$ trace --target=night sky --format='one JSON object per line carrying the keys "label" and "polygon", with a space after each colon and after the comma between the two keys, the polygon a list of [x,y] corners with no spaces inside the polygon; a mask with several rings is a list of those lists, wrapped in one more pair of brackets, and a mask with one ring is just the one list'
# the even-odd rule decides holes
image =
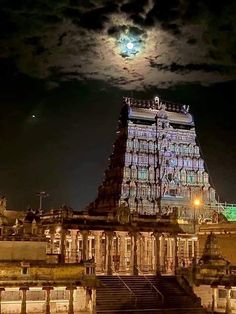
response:
{"label": "night sky", "polygon": [[[50,208],[66,204],[76,209],[82,209],[94,199],[112,150],[122,97],[127,96],[150,99],[157,95],[163,99],[190,105],[190,110],[194,115],[199,142],[212,182],[218,193],[221,201],[236,202],[236,134],[235,109],[236,74],[236,2],[232,0],[217,1],[209,0],[124,0],[116,1],[94,0],[0,0],[0,148],[0,195],[6,195],[9,209],[25,209],[29,206],[38,207],[37,191],[47,191],[50,195],[44,202],[45,207]],[[127,40],[132,42],[134,48],[130,50],[125,49]]]}

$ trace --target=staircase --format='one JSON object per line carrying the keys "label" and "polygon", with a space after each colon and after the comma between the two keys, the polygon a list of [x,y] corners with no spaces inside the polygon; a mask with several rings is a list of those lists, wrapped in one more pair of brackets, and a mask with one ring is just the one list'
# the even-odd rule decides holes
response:
{"label": "staircase", "polygon": [[[116,314],[127,313],[138,314],[142,313],[149,314],[206,314],[205,310],[201,306],[200,301],[191,291],[187,292],[180,286],[174,276],[162,276],[160,277],[152,276],[97,276],[100,284],[97,288],[97,314]],[[162,294],[164,297],[164,304],[162,301]]]}

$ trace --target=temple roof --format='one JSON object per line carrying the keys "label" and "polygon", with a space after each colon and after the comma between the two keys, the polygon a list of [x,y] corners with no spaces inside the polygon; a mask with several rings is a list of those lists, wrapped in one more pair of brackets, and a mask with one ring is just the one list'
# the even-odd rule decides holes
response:
{"label": "temple roof", "polygon": [[160,101],[157,97],[153,100],[138,100],[128,97],[124,97],[124,103],[129,109],[129,119],[138,119],[150,121],[155,121],[156,117],[163,117],[167,119],[174,124],[180,124],[194,126],[193,116],[189,112],[189,106],[182,104],[178,104],[167,101]]}

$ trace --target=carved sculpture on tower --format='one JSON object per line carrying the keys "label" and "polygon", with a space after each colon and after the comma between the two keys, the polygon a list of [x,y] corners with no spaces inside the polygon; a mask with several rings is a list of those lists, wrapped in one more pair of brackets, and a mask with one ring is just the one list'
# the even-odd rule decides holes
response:
{"label": "carved sculpture on tower", "polygon": [[97,199],[87,207],[91,214],[116,212],[121,205],[126,206],[131,214],[136,213],[140,215],[168,215],[176,211],[180,212],[187,212],[194,197],[200,197],[204,204],[215,204],[215,192],[209,182],[209,177],[197,144],[193,118],[189,111],[189,106],[162,101],[157,97],[153,100],[136,100],[125,96],[119,120],[116,138],[108,169],[106,170],[103,182],[99,189]]}

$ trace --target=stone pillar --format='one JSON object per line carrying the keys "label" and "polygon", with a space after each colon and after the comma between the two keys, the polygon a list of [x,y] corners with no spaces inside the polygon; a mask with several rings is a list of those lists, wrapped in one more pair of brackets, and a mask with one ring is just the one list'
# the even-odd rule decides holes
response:
{"label": "stone pillar", "polygon": [[54,243],[55,235],[55,231],[51,231],[50,236],[50,253],[53,254],[54,252]]}
{"label": "stone pillar", "polygon": [[188,240],[186,237],[184,240],[184,255],[183,257],[184,261],[184,265],[187,267],[189,267],[190,262],[189,261],[189,257],[188,244]]}
{"label": "stone pillar", "polygon": [[6,290],[2,287],[0,287],[0,314],[2,313],[1,307],[2,303],[1,305],[2,301],[2,292]]}
{"label": "stone pillar", "polygon": [[96,289],[92,289],[92,312],[91,310],[92,313],[90,314],[96,314],[97,313],[96,310]]}
{"label": "stone pillar", "polygon": [[107,275],[112,275],[112,255],[111,257],[112,252],[110,251],[112,251],[112,247],[113,233],[112,231],[108,231],[110,232],[106,232],[106,248],[107,262],[106,267],[107,265],[106,269]]}
{"label": "stone pillar", "polygon": [[121,272],[126,271],[126,267],[125,254],[125,235],[122,231],[122,233],[120,233],[120,268],[119,268]]}
{"label": "stone pillar", "polygon": [[217,285],[212,284],[211,286],[212,290],[212,313],[215,313],[215,311],[217,307],[217,295],[218,289]]}
{"label": "stone pillar", "polygon": [[199,237],[195,243],[196,247],[196,261],[198,264],[200,254],[199,249]]}
{"label": "stone pillar", "polygon": [[26,291],[30,289],[27,287],[20,287],[20,291],[22,291],[21,310],[21,314],[27,314],[26,309]]}
{"label": "stone pillar", "polygon": [[74,291],[76,288],[77,287],[69,286],[71,287],[67,287],[66,290],[69,290],[69,301],[68,314],[74,314]]}
{"label": "stone pillar", "polygon": [[148,262],[147,255],[147,233],[145,232],[143,232],[143,255],[142,259],[143,269],[145,272],[147,269]]}
{"label": "stone pillar", "polygon": [[106,273],[107,257],[107,238],[105,232],[103,232],[102,237],[103,246],[104,252],[104,256],[102,258],[103,263],[102,264],[102,268],[105,275]]}
{"label": "stone pillar", "polygon": [[61,248],[60,247],[61,255],[61,262],[64,263],[65,263],[65,240],[66,236],[64,228],[61,228],[61,244],[60,242]]}
{"label": "stone pillar", "polygon": [[164,271],[164,263],[165,259],[164,252],[164,237],[161,233],[160,238],[160,270],[162,274]]}
{"label": "stone pillar", "polygon": [[93,294],[92,288],[87,287],[86,290],[86,308],[89,314],[93,313],[92,312],[92,292]]}
{"label": "stone pillar", "polygon": [[230,314],[232,313],[231,304],[231,286],[227,286],[225,287],[226,291],[226,305],[225,312],[226,314]]}
{"label": "stone pillar", "polygon": [[96,268],[96,272],[100,272],[102,270],[101,263],[101,234],[100,232],[96,232],[95,235],[95,260]]}
{"label": "stone pillar", "polygon": [[86,230],[82,230],[81,232],[83,240],[82,247],[82,260],[85,261],[88,259],[88,231]]}
{"label": "stone pillar", "polygon": [[163,234],[162,241],[162,255],[163,269],[163,273],[167,273],[168,271],[170,258],[169,253],[169,239],[166,234],[164,236]]}
{"label": "stone pillar", "polygon": [[132,274],[134,275],[138,275],[138,266],[137,259],[138,261],[137,252],[137,238],[138,236],[136,232],[135,231],[132,235],[133,245],[133,267]]}
{"label": "stone pillar", "polygon": [[145,234],[141,233],[139,235],[139,253],[138,251],[139,255],[139,267],[141,272],[143,271],[145,267],[144,266],[145,262],[144,260],[145,250],[144,235]]}
{"label": "stone pillar", "polygon": [[49,286],[47,287],[43,287],[43,289],[46,293],[45,306],[45,314],[50,314],[50,291],[53,290],[53,287]]}
{"label": "stone pillar", "polygon": [[155,269],[156,275],[160,275],[161,274],[160,263],[160,234],[156,232],[154,233],[155,241],[155,253],[154,251],[155,257]]}
{"label": "stone pillar", "polygon": [[178,248],[177,241],[177,237],[176,234],[173,238],[173,271],[176,275],[176,271],[178,267]]}
{"label": "stone pillar", "polygon": [[78,230],[73,230],[69,231],[71,232],[71,258],[72,256],[71,261],[74,262],[78,262],[78,238],[77,236]]}
{"label": "stone pillar", "polygon": [[174,267],[174,262],[173,247],[172,238],[170,234],[169,234],[167,238],[167,272],[170,273],[170,272],[173,273]]}

